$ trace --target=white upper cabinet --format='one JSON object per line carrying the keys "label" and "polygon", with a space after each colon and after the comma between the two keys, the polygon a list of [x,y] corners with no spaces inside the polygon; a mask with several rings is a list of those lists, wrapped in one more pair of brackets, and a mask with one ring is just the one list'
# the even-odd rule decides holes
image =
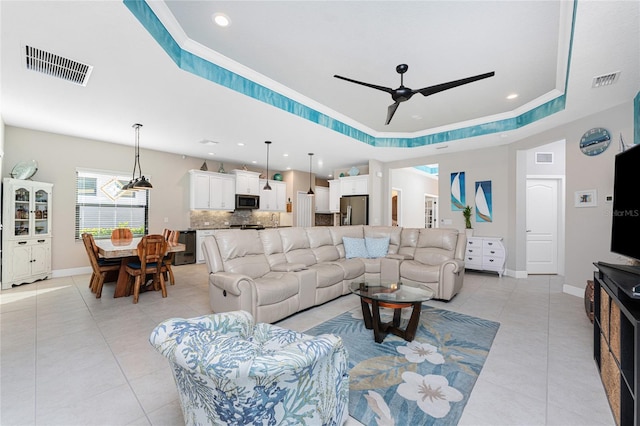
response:
{"label": "white upper cabinet", "polygon": [[232,173],[235,174],[236,180],[236,188],[235,190],[236,194],[249,195],[260,195],[260,188],[259,177],[260,173],[242,170],[232,170]]}
{"label": "white upper cabinet", "polygon": [[316,213],[330,213],[330,192],[329,188],[316,186],[315,191],[315,209]]}
{"label": "white upper cabinet", "polygon": [[356,176],[340,177],[341,194],[342,196],[357,195],[368,195],[368,175],[360,175]]}
{"label": "white upper cabinet", "polygon": [[269,184],[272,189],[270,191],[263,189],[267,181],[262,179],[259,180],[260,196],[260,211],[273,211],[284,212],[286,209],[286,183],[281,181],[269,180]]}
{"label": "white upper cabinet", "polygon": [[190,209],[195,210],[216,210],[233,211],[235,207],[235,195],[236,185],[234,176],[220,173],[190,170]]}
{"label": "white upper cabinet", "polygon": [[329,180],[329,211],[333,213],[334,212],[340,212],[340,205],[341,189],[339,180]]}

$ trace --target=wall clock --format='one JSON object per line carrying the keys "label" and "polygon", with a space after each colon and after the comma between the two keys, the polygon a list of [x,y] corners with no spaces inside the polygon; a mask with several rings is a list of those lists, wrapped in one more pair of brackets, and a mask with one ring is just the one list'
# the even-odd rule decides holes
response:
{"label": "wall clock", "polygon": [[608,148],[611,142],[611,138],[608,130],[601,128],[592,128],[583,134],[579,146],[583,154],[590,156],[595,156],[600,154]]}

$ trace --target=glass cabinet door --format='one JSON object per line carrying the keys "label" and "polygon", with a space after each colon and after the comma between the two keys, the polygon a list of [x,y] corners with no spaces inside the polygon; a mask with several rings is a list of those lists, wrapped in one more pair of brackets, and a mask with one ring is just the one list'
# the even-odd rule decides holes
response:
{"label": "glass cabinet door", "polygon": [[49,202],[49,196],[48,192],[42,189],[38,189],[40,190],[35,191],[35,201],[33,213],[34,215],[34,229],[35,235],[48,234],[49,232],[49,222],[48,218]]}
{"label": "glass cabinet door", "polygon": [[14,236],[27,236],[30,232],[29,222],[30,216],[30,202],[31,194],[28,188],[19,187],[14,190],[14,201],[15,199],[14,208],[15,211],[14,216]]}

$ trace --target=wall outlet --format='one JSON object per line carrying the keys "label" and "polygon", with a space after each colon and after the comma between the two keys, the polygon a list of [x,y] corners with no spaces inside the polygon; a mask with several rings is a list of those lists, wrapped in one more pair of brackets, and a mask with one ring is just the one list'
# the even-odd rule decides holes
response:
{"label": "wall outlet", "polygon": [[228,226],[229,224],[228,220],[227,222],[226,220],[224,223],[225,226]]}
{"label": "wall outlet", "polygon": [[259,225],[262,223],[259,221],[257,221],[256,224]]}
{"label": "wall outlet", "polygon": [[204,225],[210,225],[210,222],[204,222]]}
{"label": "wall outlet", "polygon": [[164,223],[168,223],[169,222],[169,218],[168,217],[164,217]]}

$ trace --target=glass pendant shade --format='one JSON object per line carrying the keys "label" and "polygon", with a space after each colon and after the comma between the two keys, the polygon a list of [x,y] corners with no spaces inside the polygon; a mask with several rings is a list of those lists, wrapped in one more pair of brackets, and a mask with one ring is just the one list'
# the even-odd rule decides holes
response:
{"label": "glass pendant shade", "polygon": [[269,149],[271,142],[272,141],[265,141],[265,143],[267,147],[267,166],[266,179],[266,183],[264,187],[263,186],[263,190],[272,190],[272,189],[269,184]]}

